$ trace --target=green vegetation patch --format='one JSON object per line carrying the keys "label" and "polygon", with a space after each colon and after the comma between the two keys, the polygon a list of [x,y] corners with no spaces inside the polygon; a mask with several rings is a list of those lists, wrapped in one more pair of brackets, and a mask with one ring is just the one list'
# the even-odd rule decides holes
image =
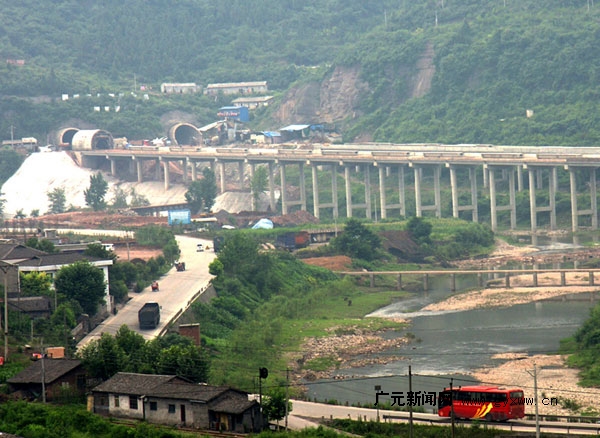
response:
{"label": "green vegetation patch", "polygon": [[21,402],[7,402],[0,405],[0,431],[28,438],[121,438],[175,438],[189,436],[175,431],[170,428],[154,426],[144,423],[114,424],[109,420],[87,411],[84,405],[55,406],[44,404]]}
{"label": "green vegetation patch", "polygon": [[583,386],[594,387],[600,385],[600,305],[596,305],[590,312],[590,316],[577,331],[574,336],[561,340],[561,354],[570,354],[567,360],[568,365],[580,369],[580,384]]}
{"label": "green vegetation patch", "polygon": [[[327,422],[327,425],[346,433],[350,433],[362,436],[377,437],[390,437],[409,436],[409,424],[405,423],[386,423],[370,421],[355,421],[344,419],[340,419]],[[446,426],[433,426],[413,425],[413,436],[416,438],[427,438],[448,437],[452,436],[456,438],[479,438],[496,437],[504,435],[509,435],[514,436],[514,432],[499,430],[491,427],[483,426],[477,423],[472,423],[471,425],[465,426],[456,426],[453,434],[450,427]]]}
{"label": "green vegetation patch", "polygon": [[310,360],[306,362],[303,366],[304,369],[313,371],[317,372],[321,371],[325,371],[334,368],[338,368],[341,362],[333,356],[324,356],[326,357],[321,357]]}

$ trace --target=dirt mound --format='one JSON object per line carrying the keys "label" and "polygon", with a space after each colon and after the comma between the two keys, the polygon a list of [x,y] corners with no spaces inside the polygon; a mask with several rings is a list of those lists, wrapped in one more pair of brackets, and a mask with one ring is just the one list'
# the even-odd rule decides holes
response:
{"label": "dirt mound", "polygon": [[334,271],[346,271],[351,270],[352,261],[349,257],[345,256],[334,256],[330,257],[320,257],[301,259],[304,262],[310,265],[322,267]]}
{"label": "dirt mound", "polygon": [[132,247],[128,249],[125,245],[116,245],[114,251],[120,261],[132,261],[136,259],[143,261],[147,261],[152,258],[155,258],[163,254],[162,250],[158,249],[151,249],[139,247]]}
{"label": "dirt mound", "polygon": [[315,216],[308,212],[304,210],[300,210],[286,215],[271,217],[269,217],[273,224],[280,227],[288,227],[299,226],[307,224],[318,224],[319,220]]}
{"label": "dirt mound", "polygon": [[55,225],[64,227],[81,228],[120,229],[126,227],[137,227],[152,224],[162,224],[166,225],[168,221],[167,217],[144,216],[140,216],[132,214],[122,214],[114,213],[110,214],[105,212],[78,211],[72,212],[42,216],[37,219],[44,223],[46,228],[51,228]]}

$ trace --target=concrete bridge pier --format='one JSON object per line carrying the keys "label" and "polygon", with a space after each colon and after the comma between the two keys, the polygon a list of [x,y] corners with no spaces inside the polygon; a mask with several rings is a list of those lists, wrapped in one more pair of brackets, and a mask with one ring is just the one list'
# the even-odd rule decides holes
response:
{"label": "concrete bridge pier", "polygon": [[518,165],[517,168],[517,191],[519,192],[523,191],[524,187],[523,182],[523,172],[524,166],[520,165]]}
{"label": "concrete bridge pier", "polygon": [[[365,205],[366,213],[365,211],[366,218],[371,219],[372,217],[371,189],[370,174],[370,165],[364,165],[364,176],[365,198]],[[378,214],[375,212],[375,216]]]}
{"label": "concrete bridge pier", "polygon": [[500,211],[510,211],[510,225],[512,231],[516,228],[516,206],[515,183],[515,174],[514,169],[508,173],[509,193],[509,205],[497,206],[496,189],[495,175],[496,167],[485,165],[488,169],[489,179],[490,201],[491,223],[492,231],[496,232],[498,227],[497,218],[497,213]]}
{"label": "concrete bridge pier", "polygon": [[220,160],[219,165],[219,171],[220,179],[219,177],[220,183],[220,194],[221,194],[225,193],[226,189],[225,178],[226,178],[225,173],[225,162]]}
{"label": "concrete bridge pier", "polygon": [[489,186],[489,170],[487,166],[485,164],[483,167],[483,188],[488,188]]}
{"label": "concrete bridge pier", "polygon": [[155,179],[156,181],[160,181],[161,177],[161,160],[160,158],[156,158],[155,163]]}
{"label": "concrete bridge pier", "polygon": [[320,210],[323,208],[333,208],[333,217],[337,218],[339,214],[338,213],[337,182],[337,164],[330,164],[331,178],[332,198],[330,203],[324,203],[320,201],[319,193],[318,176],[319,166],[313,163],[311,167],[312,177],[313,199],[313,213],[316,218],[320,218]]}
{"label": "concrete bridge pier", "polygon": [[299,173],[300,195],[300,206],[303,211],[307,211],[306,192],[306,178],[304,168],[304,163],[302,162],[300,163],[299,164]]}
{"label": "concrete bridge pier", "polygon": [[169,161],[167,160],[162,160],[163,164],[164,172],[164,188],[167,192],[170,188],[170,174]]}
{"label": "concrete bridge pier", "polygon": [[306,193],[305,184],[304,167],[304,163],[302,162],[298,164],[299,168],[299,176],[300,200],[289,200],[287,192],[286,169],[286,163],[280,162],[281,197],[282,205],[282,214],[288,214],[290,207],[295,206],[300,206],[301,209],[306,210]]}
{"label": "concrete bridge pier", "polygon": [[346,217],[351,219],[353,209],[352,202],[350,178],[350,170],[348,166],[344,166],[344,179],[345,183],[346,203]]}
{"label": "concrete bridge pier", "polygon": [[280,194],[282,210],[282,214],[284,215],[288,213],[287,195],[286,190],[286,179],[285,164],[280,162],[280,183],[281,187],[280,190]]}
{"label": "concrete bridge pier", "polygon": [[[550,212],[550,226],[551,230],[556,230],[556,198],[557,176],[556,168],[549,169],[548,191],[549,193],[549,205],[538,207],[536,197],[536,186],[539,190],[541,184],[543,189],[543,177],[542,170],[544,169],[529,167],[529,187],[531,232],[534,233],[537,231],[537,213],[544,212]],[[537,179],[537,185],[534,180]]]}
{"label": "concrete bridge pier", "polygon": [[459,218],[459,211],[471,211],[473,223],[478,221],[477,196],[477,185],[475,168],[471,167],[468,167],[469,180],[471,199],[471,204],[462,206],[459,203],[459,191],[457,173],[458,166],[448,165],[450,172],[451,191],[453,216],[455,218]]}
{"label": "concrete bridge pier", "polygon": [[239,161],[238,164],[239,184],[240,191],[243,191],[244,189],[244,184],[245,180],[244,175],[245,174],[244,169],[245,165],[244,161]]}
{"label": "concrete bridge pier", "polygon": [[255,170],[256,165],[253,163],[249,163],[249,173],[250,183],[251,203],[251,207],[252,211],[256,211],[257,209],[255,194],[252,185],[252,181],[254,180]]}
{"label": "concrete bridge pier", "polygon": [[188,158],[184,158],[183,160],[182,158],[182,181],[184,185],[187,184],[188,180],[188,172],[189,162]]}
{"label": "concrete bridge pier", "polygon": [[378,162],[374,162],[374,166],[378,167],[379,171],[379,189],[381,218],[385,220],[388,216],[388,211],[394,209],[398,209],[400,216],[406,216],[404,170],[404,165],[398,165],[398,203],[392,203],[388,204],[387,193],[386,194],[387,184],[394,175],[390,166],[380,166]]}
{"label": "concrete bridge pier", "polygon": [[191,173],[191,178],[192,182],[195,181],[197,181],[197,162],[194,161],[190,161]]}
{"label": "concrete bridge pier", "polygon": [[271,161],[268,164],[268,174],[269,196],[269,202],[271,211],[275,211],[276,207],[275,194],[274,171],[274,165]]}
{"label": "concrete bridge pier", "polygon": [[370,219],[372,218],[371,199],[370,174],[370,165],[359,165],[355,166],[355,171],[359,173],[362,168],[364,174],[363,185],[364,183],[365,197],[365,202],[359,204],[353,203],[352,198],[351,183],[350,168],[347,164],[344,168],[344,173],[346,200],[347,218],[353,217],[353,210],[356,208],[364,208],[366,218]]}
{"label": "concrete bridge pier", "polygon": [[386,197],[385,174],[385,169],[380,166],[378,170],[379,172],[379,188],[380,210],[380,215],[381,219],[387,219],[387,207],[386,209],[387,202]]}
{"label": "concrete bridge pier", "polygon": [[578,207],[577,192],[576,169],[567,165],[565,169],[569,171],[571,204],[572,224],[572,231],[575,232],[579,230],[579,216],[590,215],[591,219],[591,225],[592,229],[597,230],[598,228],[597,200],[596,175],[596,168],[588,168],[590,173],[590,209],[579,210]]}
{"label": "concrete bridge pier", "polygon": [[143,164],[141,160],[137,159],[138,160],[135,160],[136,173],[137,177],[137,181],[138,183],[142,183],[143,181]]}
{"label": "concrete bridge pier", "polygon": [[422,192],[423,172],[424,166],[414,166],[415,192],[416,216],[421,218],[423,211],[435,211],[435,218],[441,218],[441,190],[440,186],[441,172],[441,165],[427,166],[432,167],[433,175],[434,203],[431,205],[423,205],[422,198]]}

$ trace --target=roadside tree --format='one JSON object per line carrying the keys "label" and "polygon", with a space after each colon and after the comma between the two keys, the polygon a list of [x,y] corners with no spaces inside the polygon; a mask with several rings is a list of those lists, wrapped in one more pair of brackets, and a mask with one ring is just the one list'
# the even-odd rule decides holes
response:
{"label": "roadside tree", "polygon": [[203,212],[206,210],[210,210],[214,204],[216,198],[217,192],[215,175],[209,168],[205,168],[202,175],[202,179],[192,182],[189,186],[188,190],[185,194],[185,198],[192,212]]}
{"label": "roadside tree", "polygon": [[32,237],[26,240],[25,245],[31,248],[37,249],[49,253],[57,253],[58,251],[55,246],[50,240],[46,239],[39,239],[36,237]]}
{"label": "roadside tree", "polygon": [[127,208],[128,206],[127,198],[127,194],[121,187],[115,186],[113,190],[113,202],[112,207],[116,209]]}
{"label": "roadside tree", "polygon": [[103,333],[100,338],[89,343],[78,352],[78,356],[91,377],[106,380],[118,372],[124,370],[127,363],[127,356],[115,338],[107,333]]}
{"label": "roadside tree", "polygon": [[[269,420],[279,421],[285,418],[286,410],[286,396],[284,384],[281,381],[279,385],[274,387],[265,397],[262,404],[263,411]],[[288,406],[287,413],[291,412],[292,408],[292,402],[287,402]]]}
{"label": "roadside tree", "polygon": [[84,312],[93,315],[96,313],[98,305],[104,301],[105,287],[104,275],[101,270],[95,267],[86,261],[79,261],[70,265],[62,267],[55,276],[55,287],[58,293],[64,295],[67,299],[77,301]]}
{"label": "roadside tree", "polygon": [[31,271],[33,272],[20,272],[20,291],[23,296],[35,296],[42,295],[50,297],[54,295],[52,288],[52,280],[50,276],[43,272]]}
{"label": "roadside tree", "polygon": [[250,182],[250,186],[255,206],[258,202],[261,194],[266,190],[268,182],[268,174],[266,166],[257,167],[257,168]]}
{"label": "roadside tree", "polygon": [[190,184],[185,194],[185,199],[189,206],[192,213],[196,213],[202,209],[203,202],[202,191],[202,187],[200,181],[194,181],[190,183]]}
{"label": "roadside tree", "polygon": [[431,223],[425,220],[421,217],[412,217],[407,224],[407,230],[414,242],[420,245],[426,244],[427,245],[431,243],[431,239],[430,237],[433,227]]}
{"label": "roadside tree", "polygon": [[53,214],[57,214],[65,212],[66,208],[66,201],[65,188],[59,187],[47,192],[47,195],[49,203],[49,213]]}
{"label": "roadside tree", "polygon": [[103,177],[101,173],[99,173],[90,176],[90,185],[85,191],[84,189],[84,194],[86,205],[90,206],[94,211],[100,211],[106,209],[106,204],[105,197],[108,190],[108,183]]}
{"label": "roadside tree", "polygon": [[352,258],[356,258],[369,261],[374,260],[377,256],[378,249],[381,247],[381,241],[379,237],[367,228],[361,222],[351,217],[346,223],[342,234],[331,241],[332,247],[338,252]]}

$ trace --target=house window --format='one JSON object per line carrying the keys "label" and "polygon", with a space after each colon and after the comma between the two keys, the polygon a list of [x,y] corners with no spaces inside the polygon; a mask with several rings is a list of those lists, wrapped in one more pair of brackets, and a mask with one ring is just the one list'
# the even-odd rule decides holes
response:
{"label": "house window", "polygon": [[168,411],[170,414],[174,414],[176,411],[176,406],[173,404],[169,404],[168,407]]}
{"label": "house window", "polygon": [[114,407],[120,407],[120,400],[118,395],[115,395],[114,398]]}
{"label": "house window", "polygon": [[77,375],[77,388],[80,389],[85,389],[86,387],[86,376],[84,375]]}
{"label": "house window", "polygon": [[136,396],[129,396],[129,408],[133,410],[137,410],[138,408],[138,400]]}
{"label": "house window", "polygon": [[108,401],[107,397],[103,396],[100,396],[99,399],[99,405],[102,406],[108,406]]}
{"label": "house window", "polygon": [[157,402],[155,401],[151,401],[150,404],[150,410],[153,411],[157,411]]}

